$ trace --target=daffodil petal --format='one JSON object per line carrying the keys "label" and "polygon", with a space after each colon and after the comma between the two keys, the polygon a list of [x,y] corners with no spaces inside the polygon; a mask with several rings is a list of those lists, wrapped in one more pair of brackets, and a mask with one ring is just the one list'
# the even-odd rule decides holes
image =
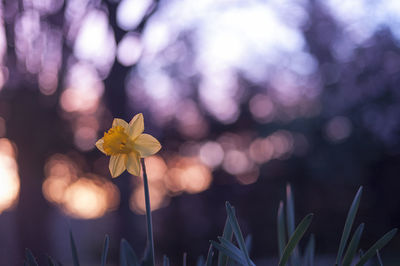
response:
{"label": "daffodil petal", "polygon": [[142,113],[138,113],[140,114],[135,115],[129,123],[128,132],[128,134],[132,140],[138,137],[144,130],[144,121]]}
{"label": "daffodil petal", "polygon": [[152,155],[156,153],[161,149],[161,145],[156,138],[148,134],[142,134],[135,140],[134,145],[134,149],[139,153],[141,157],[146,157]]}
{"label": "daffodil petal", "polygon": [[95,144],[98,149],[105,154],[107,153],[104,151],[103,145],[104,141],[102,137],[101,139],[96,142],[96,144]]}
{"label": "daffodil petal", "polygon": [[117,177],[122,174],[125,170],[126,168],[125,164],[127,157],[127,155],[125,154],[120,154],[116,155],[112,155],[110,159],[109,165],[109,169],[113,178]]}
{"label": "daffodil petal", "polygon": [[141,171],[140,156],[139,154],[135,152],[131,152],[131,153],[127,155],[126,166],[128,172],[135,176],[140,176]]}
{"label": "daffodil petal", "polygon": [[125,120],[117,118],[116,118],[113,120],[112,127],[121,126],[125,129],[126,129],[128,128],[128,124]]}

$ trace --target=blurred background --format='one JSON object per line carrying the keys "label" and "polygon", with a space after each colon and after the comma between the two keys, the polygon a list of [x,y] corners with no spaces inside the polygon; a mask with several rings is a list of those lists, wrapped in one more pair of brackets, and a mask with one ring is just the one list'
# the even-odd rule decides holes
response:
{"label": "blurred background", "polygon": [[[73,230],[83,265],[99,264],[103,238],[106,233],[111,236],[109,265],[118,265],[119,240],[126,238],[140,255],[143,251],[146,239],[142,180],[126,174],[112,180],[108,170],[108,158],[96,149],[94,144],[110,126],[114,117],[130,120],[136,113],[143,112],[145,119],[145,131],[159,139],[164,148],[156,155],[145,160],[149,174],[157,260],[167,253],[173,265],[180,265],[184,251],[188,253],[188,264],[192,266],[199,255],[206,255],[210,240],[221,234],[226,216],[224,204],[227,199],[235,206],[243,233],[253,235],[252,259],[261,266],[277,256],[276,217],[279,201],[285,198],[285,184],[292,183],[296,203],[296,223],[310,211],[316,215],[309,232],[316,234],[317,253],[328,258],[335,257],[348,208],[359,186],[365,187],[356,224],[367,223],[361,245],[365,250],[382,235],[400,223],[400,2],[396,0],[377,1],[361,0],[344,1],[334,0],[213,0],[186,1],[178,0],[3,0],[0,5],[0,234],[0,265],[22,265],[25,248],[30,247],[41,263],[45,263],[46,253],[66,264],[72,263],[68,236],[69,228]],[[400,248],[400,237],[396,237],[381,254],[386,261],[394,260]]]}

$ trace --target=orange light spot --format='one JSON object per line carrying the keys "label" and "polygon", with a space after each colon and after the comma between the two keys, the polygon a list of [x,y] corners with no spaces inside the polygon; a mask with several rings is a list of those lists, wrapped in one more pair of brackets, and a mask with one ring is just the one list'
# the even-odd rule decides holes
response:
{"label": "orange light spot", "polygon": [[270,160],[272,157],[274,153],[274,148],[272,144],[268,139],[264,139],[258,138],[251,143],[249,148],[249,152],[250,158],[254,161],[258,163],[264,163]]}
{"label": "orange light spot", "polygon": [[107,185],[95,178],[81,178],[69,186],[65,193],[64,203],[63,208],[65,212],[74,217],[84,219],[91,219],[98,218],[104,215],[107,210],[112,206],[115,206],[119,199],[118,193],[115,187]]}
{"label": "orange light spot", "polygon": [[83,219],[92,219],[101,217],[108,211],[114,210],[119,205],[119,191],[111,182],[92,174],[88,174],[79,178],[80,172],[78,167],[69,157],[60,154],[56,154],[49,159],[45,166],[45,170],[46,178],[42,186],[42,190],[44,195],[47,200],[55,204],[59,207],[67,214],[73,217]]}
{"label": "orange light spot", "polygon": [[176,157],[171,163],[172,167],[169,169],[168,174],[166,181],[166,185],[171,192],[178,193],[184,191],[190,193],[197,193],[201,192],[205,190],[210,186],[212,179],[211,172],[209,168],[197,160],[192,158],[182,157]]}
{"label": "orange light spot", "polygon": [[[164,206],[168,203],[168,199],[166,196],[166,191],[164,187],[159,185],[152,184],[149,188],[151,207],[152,211],[156,210]],[[145,206],[144,189],[142,184],[141,186],[137,187],[133,192],[130,199],[130,207],[133,212],[140,214],[145,214]]]}
{"label": "orange light spot", "polygon": [[167,166],[164,160],[159,156],[151,156],[147,158],[146,159],[146,168],[149,181],[149,182],[162,181],[167,170]]}
{"label": "orange light spot", "polygon": [[18,168],[17,163],[15,159],[15,149],[11,141],[5,138],[1,138],[0,141],[0,214],[4,211],[13,207],[17,203],[20,187],[20,181],[18,173]]}

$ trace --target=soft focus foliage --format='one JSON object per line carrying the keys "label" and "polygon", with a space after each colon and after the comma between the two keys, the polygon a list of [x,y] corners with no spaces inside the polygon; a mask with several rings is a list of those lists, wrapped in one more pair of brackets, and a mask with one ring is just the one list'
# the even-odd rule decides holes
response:
{"label": "soft focus foliage", "polygon": [[[314,214],[307,214],[295,228],[294,218],[295,214],[294,209],[294,200],[290,185],[287,185],[286,198],[286,205],[281,200],[278,212],[278,233],[279,259],[278,266],[284,266],[289,265],[294,266],[299,265],[312,266],[316,263],[314,234],[310,236],[304,255],[299,253],[300,247],[299,243],[305,234],[313,219]],[[249,234],[245,239],[240,228],[236,215],[235,208],[231,206],[229,202],[226,202],[226,208],[227,216],[222,236],[218,237],[219,242],[212,240],[205,262],[203,256],[199,257],[196,263],[199,266],[233,266],[237,265],[250,266],[256,266],[249,256],[252,246],[252,238]],[[362,192],[362,186],[357,193],[350,208],[345,224],[335,265],[339,266],[349,266],[354,261],[356,261],[356,266],[362,266],[369,262],[377,254],[379,261],[379,265],[384,265],[378,252],[390,242],[397,232],[396,228],[391,230],[383,236],[376,242],[364,253],[360,249],[360,254],[359,259],[355,254],[359,247],[359,241],[365,224],[361,224],[354,234],[352,239],[349,244],[345,255],[342,262],[342,256],[347,244],[353,222],[358,209]],[[156,262],[147,260],[149,253],[146,246],[143,258],[139,259],[129,243],[125,239],[121,239],[119,263],[122,266],[155,266]],[[78,251],[71,231],[70,238],[72,257],[75,266],[79,266],[79,260]],[[109,243],[109,236],[105,235],[103,249],[101,257],[101,265],[105,266],[108,253]],[[27,248],[25,263],[29,266],[38,266],[37,262],[30,250]],[[163,259],[163,266],[170,266],[169,258],[164,254]],[[62,265],[56,262],[50,257],[48,257],[48,262],[50,266]],[[187,253],[183,254],[183,265],[187,265]],[[322,265],[329,265],[334,263],[331,261],[324,261]],[[286,220],[283,213],[283,207],[286,207]],[[218,261],[215,259],[218,252]]]}

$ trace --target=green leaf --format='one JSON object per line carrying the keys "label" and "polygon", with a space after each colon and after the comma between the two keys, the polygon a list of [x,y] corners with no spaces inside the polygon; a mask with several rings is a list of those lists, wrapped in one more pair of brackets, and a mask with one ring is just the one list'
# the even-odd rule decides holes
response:
{"label": "green leaf", "polygon": [[231,225],[236,239],[240,248],[243,252],[244,253],[247,264],[248,265],[252,265],[243,237],[237,220],[235,216],[235,213],[233,207],[228,203],[230,202],[226,202],[226,209],[228,214],[228,218]]}
{"label": "green leaf", "polygon": [[[286,189],[286,210],[287,228],[288,236],[293,234],[293,233],[295,229],[295,220],[294,203],[294,199],[290,184],[287,184]],[[300,263],[299,252],[296,246],[292,253],[291,261],[293,266],[298,266]]]}
{"label": "green leaf", "polygon": [[347,243],[354,220],[358,209],[362,193],[363,187],[361,186],[358,191],[353,201],[348,213],[343,231],[341,239],[337,256],[335,265],[339,265],[340,261],[341,261],[344,250]]}
{"label": "green leaf", "polygon": [[354,234],[350,242],[346,252],[344,256],[342,265],[345,266],[350,266],[357,251],[358,247],[361,237],[364,228],[364,224],[363,223],[359,225]]}
{"label": "green leaf", "polygon": [[138,266],[140,265],[136,255],[129,243],[124,239],[121,240],[120,249],[120,262],[121,266]]}
{"label": "green leaf", "polygon": [[170,264],[169,259],[165,254],[163,257],[163,266],[169,266]]}
{"label": "green leaf", "polygon": [[213,247],[212,242],[209,247],[209,248],[206,261],[206,266],[210,266],[212,265],[213,253]]}
{"label": "green leaf", "polygon": [[70,241],[71,249],[72,253],[73,263],[74,266],[78,266],[80,265],[79,262],[77,251],[75,243],[72,232],[70,229]]}
{"label": "green leaf", "polygon": [[277,216],[278,236],[278,240],[279,258],[281,258],[282,257],[284,249],[286,245],[286,239],[285,220],[284,208],[284,204],[281,200],[280,202]]}
{"label": "green leaf", "polygon": [[301,239],[311,223],[311,222],[313,218],[313,214],[308,214],[300,223],[290,238],[284,250],[283,255],[279,262],[279,266],[285,266],[290,257],[291,254]]}
{"label": "green leaf", "polygon": [[101,258],[101,266],[105,266],[106,264],[107,257],[109,245],[109,237],[110,236],[106,235],[105,236],[103,247],[103,250]]}
{"label": "green leaf", "polygon": [[27,248],[26,247],[25,254],[26,258],[26,262],[25,263],[30,266],[38,266],[38,264],[34,256],[31,251]]}
{"label": "green leaf", "polygon": [[376,254],[376,251],[382,249],[394,236],[397,232],[397,228],[393,229],[380,238],[370,249],[368,249],[360,259],[356,265],[356,266],[360,266],[363,265]]}
{"label": "green leaf", "polygon": [[315,238],[313,234],[312,234],[307,245],[305,250],[304,261],[304,265],[311,266],[315,265],[314,264],[315,250]]}
{"label": "green leaf", "polygon": [[[224,228],[222,237],[230,241],[232,240],[233,234],[232,228],[229,221],[229,218],[227,217]],[[218,266],[226,266],[229,258],[223,253],[221,252],[219,252],[218,257]]]}
{"label": "green leaf", "polygon": [[[214,247],[225,254],[229,257],[242,265],[247,265],[247,263],[244,257],[239,255],[241,253],[238,253],[227,247],[214,241],[210,241],[213,246]],[[239,248],[238,250],[240,251]]]}

